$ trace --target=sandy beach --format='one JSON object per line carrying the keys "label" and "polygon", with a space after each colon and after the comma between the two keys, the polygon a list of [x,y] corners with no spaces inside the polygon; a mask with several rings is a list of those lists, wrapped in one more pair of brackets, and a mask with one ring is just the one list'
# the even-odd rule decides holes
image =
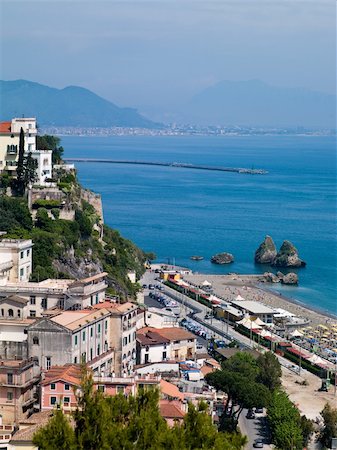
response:
{"label": "sandy beach", "polygon": [[327,312],[316,310],[305,305],[300,304],[291,299],[285,297],[272,292],[268,288],[269,284],[266,283],[262,288],[255,285],[260,277],[255,275],[221,275],[192,274],[183,276],[185,280],[194,284],[199,285],[205,280],[209,281],[212,285],[214,294],[220,296],[229,301],[234,300],[237,295],[240,295],[247,300],[255,300],[273,308],[282,308],[294,314],[298,317],[310,320],[312,325],[325,324],[337,324],[337,317]]}

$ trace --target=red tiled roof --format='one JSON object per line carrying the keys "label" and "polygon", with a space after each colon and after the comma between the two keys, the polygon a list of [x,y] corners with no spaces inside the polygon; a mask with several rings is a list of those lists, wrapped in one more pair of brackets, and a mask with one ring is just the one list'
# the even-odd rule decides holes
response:
{"label": "red tiled roof", "polygon": [[149,327],[145,327],[141,329],[138,331],[144,334],[148,332],[149,331],[155,332],[170,341],[196,339],[196,336],[184,329],[177,327],[171,327],[156,329],[158,328]]}
{"label": "red tiled roof", "polygon": [[81,377],[81,369],[80,365],[76,364],[66,364],[62,366],[54,366],[45,373],[45,377],[41,384],[42,385],[47,385],[55,381],[62,380],[70,384],[77,385],[80,383]]}
{"label": "red tiled roof", "polygon": [[5,122],[0,122],[0,133],[9,133],[7,134],[11,133],[11,122],[9,121],[3,121]]}
{"label": "red tiled roof", "polygon": [[176,398],[182,400],[184,399],[184,395],[180,392],[177,386],[172,383],[165,381],[167,380],[161,379],[160,382],[160,390],[162,394],[171,398]]}
{"label": "red tiled roof", "polygon": [[161,400],[160,401],[159,407],[160,409],[160,413],[163,418],[172,419],[183,419],[185,415],[185,412],[180,409],[178,402],[173,401]]}
{"label": "red tiled roof", "polygon": [[[164,344],[169,344],[170,340],[164,337],[160,334],[158,333],[156,329],[144,329],[144,328],[137,331],[137,341],[143,346],[159,345]],[[142,331],[145,330],[144,332]]]}

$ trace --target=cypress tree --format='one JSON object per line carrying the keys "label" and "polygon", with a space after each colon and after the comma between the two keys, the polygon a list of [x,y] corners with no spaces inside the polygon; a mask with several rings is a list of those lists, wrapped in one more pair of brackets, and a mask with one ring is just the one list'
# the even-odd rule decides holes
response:
{"label": "cypress tree", "polygon": [[19,148],[18,163],[16,171],[17,175],[17,190],[20,195],[23,195],[25,186],[24,183],[25,172],[24,163],[24,132],[22,126],[20,130],[19,144]]}

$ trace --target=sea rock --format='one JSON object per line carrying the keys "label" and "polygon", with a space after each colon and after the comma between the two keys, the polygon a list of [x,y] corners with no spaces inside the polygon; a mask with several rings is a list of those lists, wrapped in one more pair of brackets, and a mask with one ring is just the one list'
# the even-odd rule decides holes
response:
{"label": "sea rock", "polygon": [[280,278],[271,272],[265,272],[264,275],[263,275],[266,282],[274,283],[278,283],[280,280]]}
{"label": "sea rock", "polygon": [[283,276],[282,280],[281,278],[281,282],[282,284],[291,285],[297,285],[298,283],[298,275],[295,273],[291,272]]}
{"label": "sea rock", "polygon": [[256,251],[254,261],[255,259],[255,263],[262,264],[271,264],[274,260],[277,254],[277,251],[273,240],[271,237],[267,235]]}
{"label": "sea rock", "polygon": [[285,240],[275,258],[271,264],[277,267],[303,267],[307,264],[299,258],[297,249],[295,247],[290,241]]}
{"label": "sea rock", "polygon": [[277,277],[281,279],[285,276],[284,275],[281,271],[278,271],[276,274]]}
{"label": "sea rock", "polygon": [[224,264],[228,264],[233,262],[234,261],[234,257],[232,254],[226,252],[220,253],[219,253],[213,256],[212,255],[211,262],[215,264],[220,264],[220,265]]}

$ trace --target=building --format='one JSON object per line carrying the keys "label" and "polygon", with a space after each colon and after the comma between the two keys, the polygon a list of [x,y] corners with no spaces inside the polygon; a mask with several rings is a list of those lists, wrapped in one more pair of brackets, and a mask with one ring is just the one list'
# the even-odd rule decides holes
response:
{"label": "building", "polygon": [[58,405],[62,405],[62,409],[65,411],[70,411],[77,407],[76,391],[81,383],[81,369],[80,365],[72,364],[66,364],[62,366],[53,366],[43,374],[43,378],[40,384],[40,388],[41,394],[40,393],[41,410],[53,410]]}
{"label": "building", "polygon": [[32,271],[32,251],[33,245],[32,240],[18,239],[5,239],[0,240],[0,285],[4,285],[8,282],[13,282],[15,283],[28,281]]}
{"label": "building", "polygon": [[37,359],[42,369],[48,370],[55,365],[63,365],[69,363],[77,363],[86,362],[94,371],[102,370],[111,371],[111,366],[113,363],[113,352],[109,346],[109,337],[110,333],[109,324],[109,313],[106,309],[96,310],[64,311],[52,317],[39,319],[27,328],[27,336],[29,355]]}
{"label": "building", "polygon": [[37,387],[40,377],[40,370],[35,359],[26,359],[24,360],[1,360],[0,367],[0,412],[3,424],[13,424],[17,425],[21,419],[28,417],[33,410],[34,403],[38,402],[37,391]]}
{"label": "building", "polygon": [[267,324],[273,323],[273,318],[276,313],[274,309],[266,306],[259,302],[247,300],[235,300],[230,302],[234,307],[240,310],[245,314],[247,314],[254,319],[259,318]]}
{"label": "building", "polygon": [[161,328],[168,327],[179,327],[179,318],[171,311],[167,311],[166,309],[162,309],[153,307],[149,307],[149,308],[141,310],[140,311],[137,318],[137,329],[145,327]]}
{"label": "building", "polygon": [[0,361],[9,359],[20,360],[28,359],[27,328],[34,323],[35,319],[26,319],[14,317],[12,318],[0,318]]}
{"label": "building", "polygon": [[112,374],[116,376],[129,375],[133,373],[136,362],[136,336],[137,314],[138,306],[130,302],[122,304],[107,300],[105,302],[96,304],[92,307],[96,310],[105,309],[109,311],[110,330],[109,341],[110,348],[114,349],[114,366],[112,369]]}
{"label": "building", "polygon": [[7,298],[15,295],[26,301],[26,307],[23,307],[21,317],[41,317],[48,310],[60,309],[61,310],[80,310],[100,302],[104,299],[107,286],[105,279],[107,273],[103,272],[91,277],[75,281],[67,279],[49,279],[39,282],[7,282],[0,286],[0,297]]}
{"label": "building", "polygon": [[191,333],[181,328],[176,327],[160,328],[145,327],[137,331],[137,364],[144,364],[169,360],[182,360],[194,358],[196,350],[196,337]]}
{"label": "building", "polygon": [[0,173],[5,172],[12,175],[15,175],[18,162],[19,150],[19,139],[21,127],[24,132],[24,147],[25,155],[31,153],[33,158],[37,160],[38,165],[37,172],[37,176],[36,185],[45,186],[50,184],[49,180],[52,176],[52,151],[45,149],[36,149],[36,142],[37,131],[36,122],[36,118],[26,118],[14,118],[10,121],[0,122]]}

